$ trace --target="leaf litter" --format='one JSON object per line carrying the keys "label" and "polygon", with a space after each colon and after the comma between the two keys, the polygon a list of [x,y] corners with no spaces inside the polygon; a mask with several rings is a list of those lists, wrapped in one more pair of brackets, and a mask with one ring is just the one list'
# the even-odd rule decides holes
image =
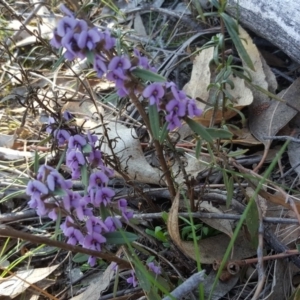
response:
{"label": "leaf litter", "polygon": [[[280,130],[285,127],[296,114],[299,109],[299,80],[295,80],[293,84],[283,92],[277,95],[285,102],[276,101],[252,86],[258,86],[268,92],[275,93],[277,88],[277,82],[273,73],[262,57],[248,34],[240,26],[239,30],[242,42],[254,65],[255,71],[248,69],[252,78],[251,85],[238,78],[231,78],[235,86],[235,90],[227,89],[234,99],[232,106],[239,111],[247,109],[245,114],[248,119],[249,127],[235,132],[234,144],[243,147],[255,146],[261,143],[265,146],[265,156],[271,147],[272,140],[266,140],[266,136],[276,136]],[[97,108],[87,102],[82,102],[81,96],[86,92],[80,85],[74,88],[74,84],[69,81],[66,75],[70,76],[70,71],[59,71],[63,79],[56,81],[52,81],[52,87],[57,85],[65,110],[72,110],[77,116],[78,125],[89,127],[99,126],[95,131],[101,140],[107,138],[114,141],[114,152],[107,145],[102,149],[109,157],[115,153],[120,163],[121,168],[126,171],[127,181],[136,181],[144,187],[144,191],[151,190],[151,186],[160,187],[165,186],[162,171],[149,163],[145,157],[145,153],[134,127],[112,121],[112,115],[106,115],[104,122],[108,129],[107,137],[103,127],[99,125],[99,120],[95,123],[95,111],[108,112],[101,103]],[[214,71],[209,63],[213,57],[213,52],[210,48],[201,51],[196,56],[193,62],[191,78],[184,88],[187,94],[200,100],[197,105],[206,111],[197,121],[204,125],[209,127],[212,113],[211,91],[207,91],[207,87],[215,78]],[[224,219],[212,219],[200,217],[201,221],[210,227],[218,230],[220,234],[200,240],[197,244],[200,253],[201,263],[211,265],[222,259],[229,242],[232,237],[235,222]],[[168,194],[167,196],[172,202],[168,218],[168,233],[171,239],[178,247],[182,253],[193,260],[197,259],[193,243],[181,240],[178,217],[180,213],[179,206],[180,198],[178,193],[174,200]],[[295,218],[300,206],[295,198],[296,211],[287,200],[287,195],[275,186],[270,185],[276,191],[263,190],[259,192],[260,201],[267,206],[266,210],[275,209],[279,211],[278,207],[283,207],[291,213],[286,218]],[[113,277],[111,266],[107,266],[105,272],[99,274],[96,282],[92,282],[84,292],[70,299],[99,299],[100,294],[108,288],[112,281]],[[187,173],[195,179],[200,172],[209,170],[211,160],[206,156],[200,155],[199,159],[187,151],[180,156]],[[241,232],[235,243],[230,260],[241,260],[256,255],[256,250],[250,242],[245,233]],[[18,276],[24,274],[28,283],[35,283],[51,274],[59,266],[55,266],[15,272]],[[14,99],[16,94],[13,89],[21,88],[17,85],[25,79],[21,76],[22,69],[17,64],[7,68],[14,75],[10,78],[16,86],[1,100],[6,101]],[[11,299],[26,290],[30,286],[21,280],[12,277],[0,283],[10,284],[12,279],[15,285],[5,288]],[[199,211],[209,214],[226,215],[225,205],[218,205],[210,201],[199,201]],[[239,280],[238,276],[232,276],[227,282],[219,283],[212,299],[219,299],[231,291]],[[49,89],[49,80],[40,80],[38,89],[46,89],[37,93],[36,108],[47,98],[51,99],[56,97],[55,93]],[[285,268],[276,259],[272,284],[272,292],[277,294],[285,278],[279,274]],[[134,24],[137,36],[147,37],[146,23],[142,13],[137,13],[134,17]],[[170,159],[170,168],[174,174],[181,173],[173,179],[177,184],[185,186],[186,178],[181,172],[182,165]],[[27,34],[25,30],[21,30],[15,48],[36,44],[36,38]],[[228,109],[223,117],[219,110],[214,124],[220,124],[224,121],[228,122],[239,114],[235,111]],[[38,30],[43,38],[47,38],[49,34],[48,29],[52,23],[45,17],[39,16],[47,27],[28,27],[31,31]],[[284,228],[281,224],[281,235],[287,234],[290,238],[280,240],[287,245],[293,242],[297,243],[297,231],[293,236],[288,225]],[[296,153],[297,144],[290,144],[288,151],[291,165],[296,166],[299,157]],[[217,272],[212,271],[207,278],[205,293],[208,296]],[[24,92],[18,92],[25,102],[27,98],[32,96],[26,86]],[[10,149],[14,148],[4,134],[0,134],[3,138],[3,145]],[[136,4],[131,3],[132,7],[124,3],[125,7],[121,7],[126,14],[132,9],[136,9]],[[24,157],[26,152],[21,150],[21,147],[26,148],[26,142],[22,141],[17,157]],[[100,83],[100,93],[112,87],[108,84]],[[34,130],[25,138],[29,140],[39,137]],[[15,156],[2,156],[6,161],[11,162]],[[139,202],[136,206],[136,212],[144,212]],[[46,79],[54,77],[46,70],[44,74]],[[257,225],[257,218],[251,213],[253,225]],[[179,12],[184,15],[186,10],[183,3]],[[152,49],[150,53],[154,56],[162,53]],[[69,94],[66,101],[66,92],[59,87],[68,88]],[[277,211],[271,217],[280,217],[282,213]],[[247,221],[245,232],[253,226]],[[161,6],[163,1],[156,1],[157,10]],[[34,86],[33,76],[28,84]],[[213,189],[213,183],[209,182],[207,187]],[[183,266],[179,263],[176,267],[180,268],[182,273]],[[77,69],[79,75],[85,67]],[[17,203],[11,206],[18,209]],[[133,18],[127,15],[127,21]],[[34,279],[29,279],[34,272]],[[217,289],[222,285],[221,291]],[[29,154],[26,159],[31,159]]]}

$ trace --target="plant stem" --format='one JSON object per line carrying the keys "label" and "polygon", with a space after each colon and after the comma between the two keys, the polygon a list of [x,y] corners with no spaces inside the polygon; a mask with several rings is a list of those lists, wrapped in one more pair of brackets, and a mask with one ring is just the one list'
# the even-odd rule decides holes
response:
{"label": "plant stem", "polygon": [[[153,138],[154,144],[159,161],[165,177],[166,181],[171,197],[172,198],[176,197],[176,192],[173,181],[171,175],[171,173],[169,169],[163,154],[163,149],[159,141]],[[152,138],[153,136],[152,132],[149,119],[144,109],[138,99],[134,93],[135,92],[129,91],[129,96],[133,103],[136,107],[139,112],[145,123],[147,128],[151,134]]]}

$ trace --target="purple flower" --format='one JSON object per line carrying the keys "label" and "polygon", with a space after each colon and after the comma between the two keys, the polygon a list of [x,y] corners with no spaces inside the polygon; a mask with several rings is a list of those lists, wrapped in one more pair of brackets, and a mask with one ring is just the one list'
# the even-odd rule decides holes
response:
{"label": "purple flower", "polygon": [[80,173],[79,166],[85,164],[85,159],[82,153],[82,152],[74,150],[76,149],[71,149],[67,154],[66,161],[67,166],[72,169],[72,177],[73,179],[77,179],[80,177]]}
{"label": "purple flower", "polygon": [[130,69],[131,65],[130,61],[128,57],[124,55],[120,56],[115,56],[110,62],[108,66],[108,68],[110,71],[114,71],[119,69],[119,70],[123,71],[129,69]]}
{"label": "purple flower", "polygon": [[196,116],[200,116],[202,114],[202,110],[197,107],[195,100],[193,100],[189,99],[187,103],[187,106],[188,116],[192,118],[192,117]]}
{"label": "purple flower", "polygon": [[102,32],[103,39],[105,42],[105,47],[104,45],[105,50],[111,50],[114,46],[115,48],[116,40],[116,39],[112,37],[109,31],[107,30],[104,32]]}
{"label": "purple flower", "polygon": [[94,173],[93,173],[90,175],[89,184],[88,190],[93,188],[96,187],[103,187],[107,182],[108,184],[109,179],[107,175],[103,172],[102,171],[98,171]]}
{"label": "purple flower", "polygon": [[104,228],[106,232],[113,232],[122,227],[122,224],[118,218],[109,216],[109,217],[106,218],[104,222],[106,227],[107,228]]}
{"label": "purple flower", "polygon": [[62,39],[61,44],[62,42],[62,46],[66,49],[66,52],[64,54],[65,58],[70,61],[78,57],[79,58],[83,59],[85,56],[78,45],[78,41],[77,41],[76,37],[78,37],[78,34],[74,34],[72,31],[69,31]]}
{"label": "purple flower", "polygon": [[168,123],[169,123],[167,127],[167,128],[169,131],[173,130],[177,127],[180,127],[182,125],[178,117],[178,116],[175,111],[171,112],[165,117],[165,118]]}
{"label": "purple flower", "polygon": [[102,204],[105,206],[110,202],[112,198],[115,194],[115,192],[111,189],[107,187],[104,187],[94,190],[94,192],[91,196],[92,204],[93,202],[94,206],[99,207],[101,203]]}
{"label": "purple flower", "polygon": [[71,226],[66,229],[64,233],[66,237],[68,237],[67,243],[72,245],[74,246],[78,243],[82,243],[84,239],[84,237],[80,230],[77,229]]}
{"label": "purple flower", "polygon": [[83,242],[83,247],[89,249],[97,251],[101,251],[101,244],[105,243],[106,242],[106,238],[101,235],[101,234],[94,231],[90,234],[88,234],[85,238]]}
{"label": "purple flower", "polygon": [[26,190],[27,195],[31,196],[32,199],[36,199],[40,200],[42,194],[43,195],[47,195],[48,193],[48,189],[45,184],[37,180],[30,180],[28,184]]}
{"label": "purple flower", "polygon": [[155,266],[154,262],[151,262],[147,264],[147,265],[151,271],[155,273],[157,275],[161,274],[161,268],[159,266]]}
{"label": "purple flower", "polygon": [[68,33],[73,33],[74,28],[77,26],[78,22],[79,21],[74,18],[75,17],[71,17],[65,16],[58,22],[57,27],[57,32],[58,36],[63,37]]}
{"label": "purple flower", "polygon": [[97,258],[94,256],[89,256],[88,262],[91,267],[93,267],[97,264],[96,263]]}
{"label": "purple flower", "polygon": [[75,225],[74,221],[71,216],[67,216],[65,220],[60,226],[60,227],[62,230],[65,235],[66,230],[71,226],[72,228],[74,224]]}
{"label": "purple flower", "polygon": [[92,168],[94,168],[98,167],[103,166],[102,156],[102,152],[99,150],[92,150],[89,155],[88,158],[88,160]]}
{"label": "purple flower", "polygon": [[84,49],[86,48],[90,50],[94,49],[95,48],[97,43],[100,42],[101,38],[101,36],[97,28],[95,27],[92,28],[88,30],[84,30],[79,34],[78,38],[77,43],[80,49]]}
{"label": "purple flower", "polygon": [[161,83],[152,83],[145,88],[143,92],[143,96],[146,98],[149,98],[149,101],[150,105],[154,105],[155,103],[158,107],[159,106],[159,102],[162,97],[163,97],[165,92],[163,87]]}
{"label": "purple flower", "polygon": [[59,48],[63,45],[61,43],[62,37],[59,36],[57,32],[57,28],[54,29],[52,40],[51,38],[50,43],[50,45],[53,47],[58,49]]}
{"label": "purple flower", "polygon": [[166,111],[170,113],[175,112],[177,116],[181,117],[185,116],[186,112],[186,103],[182,102],[184,101],[179,101],[175,99],[174,99],[170,101],[169,101],[166,106]]}
{"label": "purple flower", "polygon": [[91,146],[95,146],[96,141],[97,143],[98,137],[98,136],[94,134],[91,134],[91,133],[88,129],[87,134],[87,139],[89,143]]}
{"label": "purple flower", "polygon": [[73,17],[73,13],[63,4],[61,4],[59,8],[61,12],[65,15],[69,17]]}
{"label": "purple flower", "polygon": [[104,225],[103,221],[98,218],[99,217],[92,216],[86,221],[86,225],[87,231],[90,235],[91,234],[94,232],[96,232],[100,234],[102,231],[103,225]]}
{"label": "purple flower", "polygon": [[85,146],[87,143],[86,139],[82,136],[78,134],[75,135],[70,137],[69,139],[68,148],[71,149],[77,149],[77,148],[81,150],[83,146]]}
{"label": "purple flower", "polygon": [[126,279],[127,283],[134,285],[132,286],[135,287],[138,285],[138,282],[135,276],[135,273],[132,269],[131,271],[131,275],[127,280]]}
{"label": "purple flower", "polygon": [[94,59],[94,66],[93,64],[94,69],[97,73],[97,75],[99,78],[103,78],[102,77],[107,70],[107,67],[105,59],[100,55],[99,54],[95,54]]}
{"label": "purple flower", "polygon": [[138,59],[138,67],[141,67],[145,69],[149,69],[150,68],[149,63],[147,57],[143,56],[142,57],[140,51],[135,48],[134,50],[134,54]]}
{"label": "purple flower", "polygon": [[58,129],[53,132],[53,136],[55,137],[58,142],[59,147],[60,146],[64,145],[65,142],[69,140],[70,136],[70,133],[67,131],[63,129]]}
{"label": "purple flower", "polygon": [[56,188],[61,188],[66,190],[71,188],[72,186],[72,181],[70,180],[65,180],[58,171],[54,169],[50,173],[47,177],[47,184],[50,191],[55,191]]}
{"label": "purple flower", "polygon": [[73,119],[74,118],[72,114],[68,111],[64,111],[63,114],[63,118],[67,121],[69,121]]}
{"label": "purple flower", "polygon": [[90,198],[89,196],[85,196],[80,199],[77,207],[75,208],[77,216],[80,221],[84,220],[85,217],[89,216],[89,217],[93,216],[92,208],[90,208],[87,206],[90,202]]}
{"label": "purple flower", "polygon": [[48,217],[54,221],[56,221],[58,217],[57,210],[56,209],[52,209],[48,214]]}
{"label": "purple flower", "polygon": [[40,166],[38,171],[37,174],[37,180],[45,182],[47,177],[51,172],[55,170],[53,167],[47,165],[43,165],[41,166]]}
{"label": "purple flower", "polygon": [[68,190],[66,195],[63,198],[63,205],[65,209],[69,212],[70,212],[71,208],[77,208],[79,205],[80,196],[79,194],[72,191]]}

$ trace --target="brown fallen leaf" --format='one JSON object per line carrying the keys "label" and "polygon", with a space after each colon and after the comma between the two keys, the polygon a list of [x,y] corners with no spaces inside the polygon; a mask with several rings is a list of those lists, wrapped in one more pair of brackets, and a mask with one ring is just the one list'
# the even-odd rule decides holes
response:
{"label": "brown fallen leaf", "polygon": [[[210,67],[209,63],[213,58],[214,49],[212,47],[203,50],[196,56],[193,67],[190,81],[185,85],[183,89],[187,94],[193,98],[201,98],[204,102],[197,101],[197,106],[205,112],[199,117],[195,118],[195,120],[205,126],[209,126],[214,112],[212,108],[214,104],[213,90],[207,90],[207,86],[212,82],[214,82],[214,78],[216,75]],[[237,114],[236,110],[240,110],[246,106],[250,105],[254,99],[251,90],[246,86],[243,79],[236,77],[230,76],[230,80],[234,83],[234,89],[228,88],[228,93],[230,93],[234,100],[231,104],[235,110],[233,110],[228,106],[223,114],[221,108],[216,112],[214,120],[215,120],[215,125],[221,123],[223,119],[227,120],[233,117]]]}
{"label": "brown fallen leaf", "polygon": [[[198,248],[199,250],[201,263],[207,264],[211,264],[217,259],[222,259],[225,253],[227,247],[230,241],[230,237],[224,234],[219,234],[219,235],[204,239],[198,242]],[[169,234],[174,243],[178,246],[185,255],[197,261],[197,259],[193,242],[182,241],[180,236],[178,224],[179,193],[179,192],[178,192],[173,202],[169,215],[167,225]],[[233,254],[231,259],[235,260],[237,259],[241,259],[255,255],[256,251],[251,246],[248,240],[241,235],[237,239],[234,248]]]}
{"label": "brown fallen leaf", "polygon": [[[249,126],[250,130],[255,137],[264,144],[265,149],[263,158],[262,160],[256,169],[258,169],[263,163],[272,142],[273,141],[269,139],[265,139],[266,136],[275,136],[281,128],[283,128],[297,113],[296,109],[300,110],[300,79],[298,79],[286,90],[278,95],[285,101],[282,102],[274,100],[271,100],[260,105],[254,104],[249,107]],[[297,109],[290,107],[285,103],[290,104]]]}

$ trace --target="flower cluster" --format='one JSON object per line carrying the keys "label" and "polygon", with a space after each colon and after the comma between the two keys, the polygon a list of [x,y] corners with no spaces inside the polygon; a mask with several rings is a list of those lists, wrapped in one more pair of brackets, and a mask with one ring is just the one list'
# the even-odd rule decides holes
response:
{"label": "flower cluster", "polygon": [[[88,132],[87,135],[81,134],[70,134],[66,129],[54,129],[54,120],[50,117],[49,125],[47,130],[56,136],[58,144],[67,143],[66,165],[72,170],[72,179],[79,179],[81,175],[83,167],[89,165],[91,172],[87,189],[87,193],[83,195],[72,190],[72,180],[65,180],[57,170],[47,165],[42,165],[39,169],[35,179],[28,183],[26,192],[31,198],[29,202],[29,206],[37,211],[39,216],[43,216],[48,215],[50,219],[57,220],[59,210],[67,216],[65,220],[61,225],[62,230],[67,239],[67,243],[74,245],[80,244],[84,247],[92,250],[101,251],[102,245],[107,241],[103,234],[115,231],[123,225],[118,218],[109,216],[104,220],[93,214],[97,208],[104,209],[111,201],[115,193],[108,185],[109,178],[113,176],[113,171],[104,164],[101,151],[96,148],[97,136]],[[127,222],[132,217],[133,213],[127,210],[127,199],[119,199],[118,204],[120,213]],[[92,267],[96,262],[96,257],[90,257],[89,262]],[[65,122],[73,117],[67,113],[64,116]],[[63,194],[60,201],[55,196]],[[57,201],[49,201],[54,197]],[[62,136],[66,137],[64,140]]]}
{"label": "flower cluster", "polygon": [[[51,41],[52,46],[58,48],[62,47],[65,48],[64,55],[66,59],[71,60],[78,58],[93,57],[93,66],[99,78],[105,75],[107,79],[115,83],[117,94],[121,97],[128,96],[131,90],[139,97],[141,95],[149,100],[149,105],[156,105],[159,110],[165,110],[166,114],[165,118],[168,123],[168,129],[171,130],[181,126],[181,122],[184,118],[188,117],[192,118],[201,114],[202,112],[197,106],[195,100],[188,98],[182,90],[179,90],[173,82],[159,83],[155,82],[145,87],[137,89],[133,83],[135,79],[131,71],[137,68],[145,69],[156,73],[155,68],[151,67],[147,58],[136,49],[135,48],[131,57],[126,54],[117,54],[116,47],[116,40],[111,35],[108,30],[102,31],[95,27],[90,27],[85,20],[76,19],[68,9],[62,6],[62,11],[67,15],[59,21],[57,26],[54,31],[54,35]],[[61,141],[64,137],[64,133],[61,133]]]}

